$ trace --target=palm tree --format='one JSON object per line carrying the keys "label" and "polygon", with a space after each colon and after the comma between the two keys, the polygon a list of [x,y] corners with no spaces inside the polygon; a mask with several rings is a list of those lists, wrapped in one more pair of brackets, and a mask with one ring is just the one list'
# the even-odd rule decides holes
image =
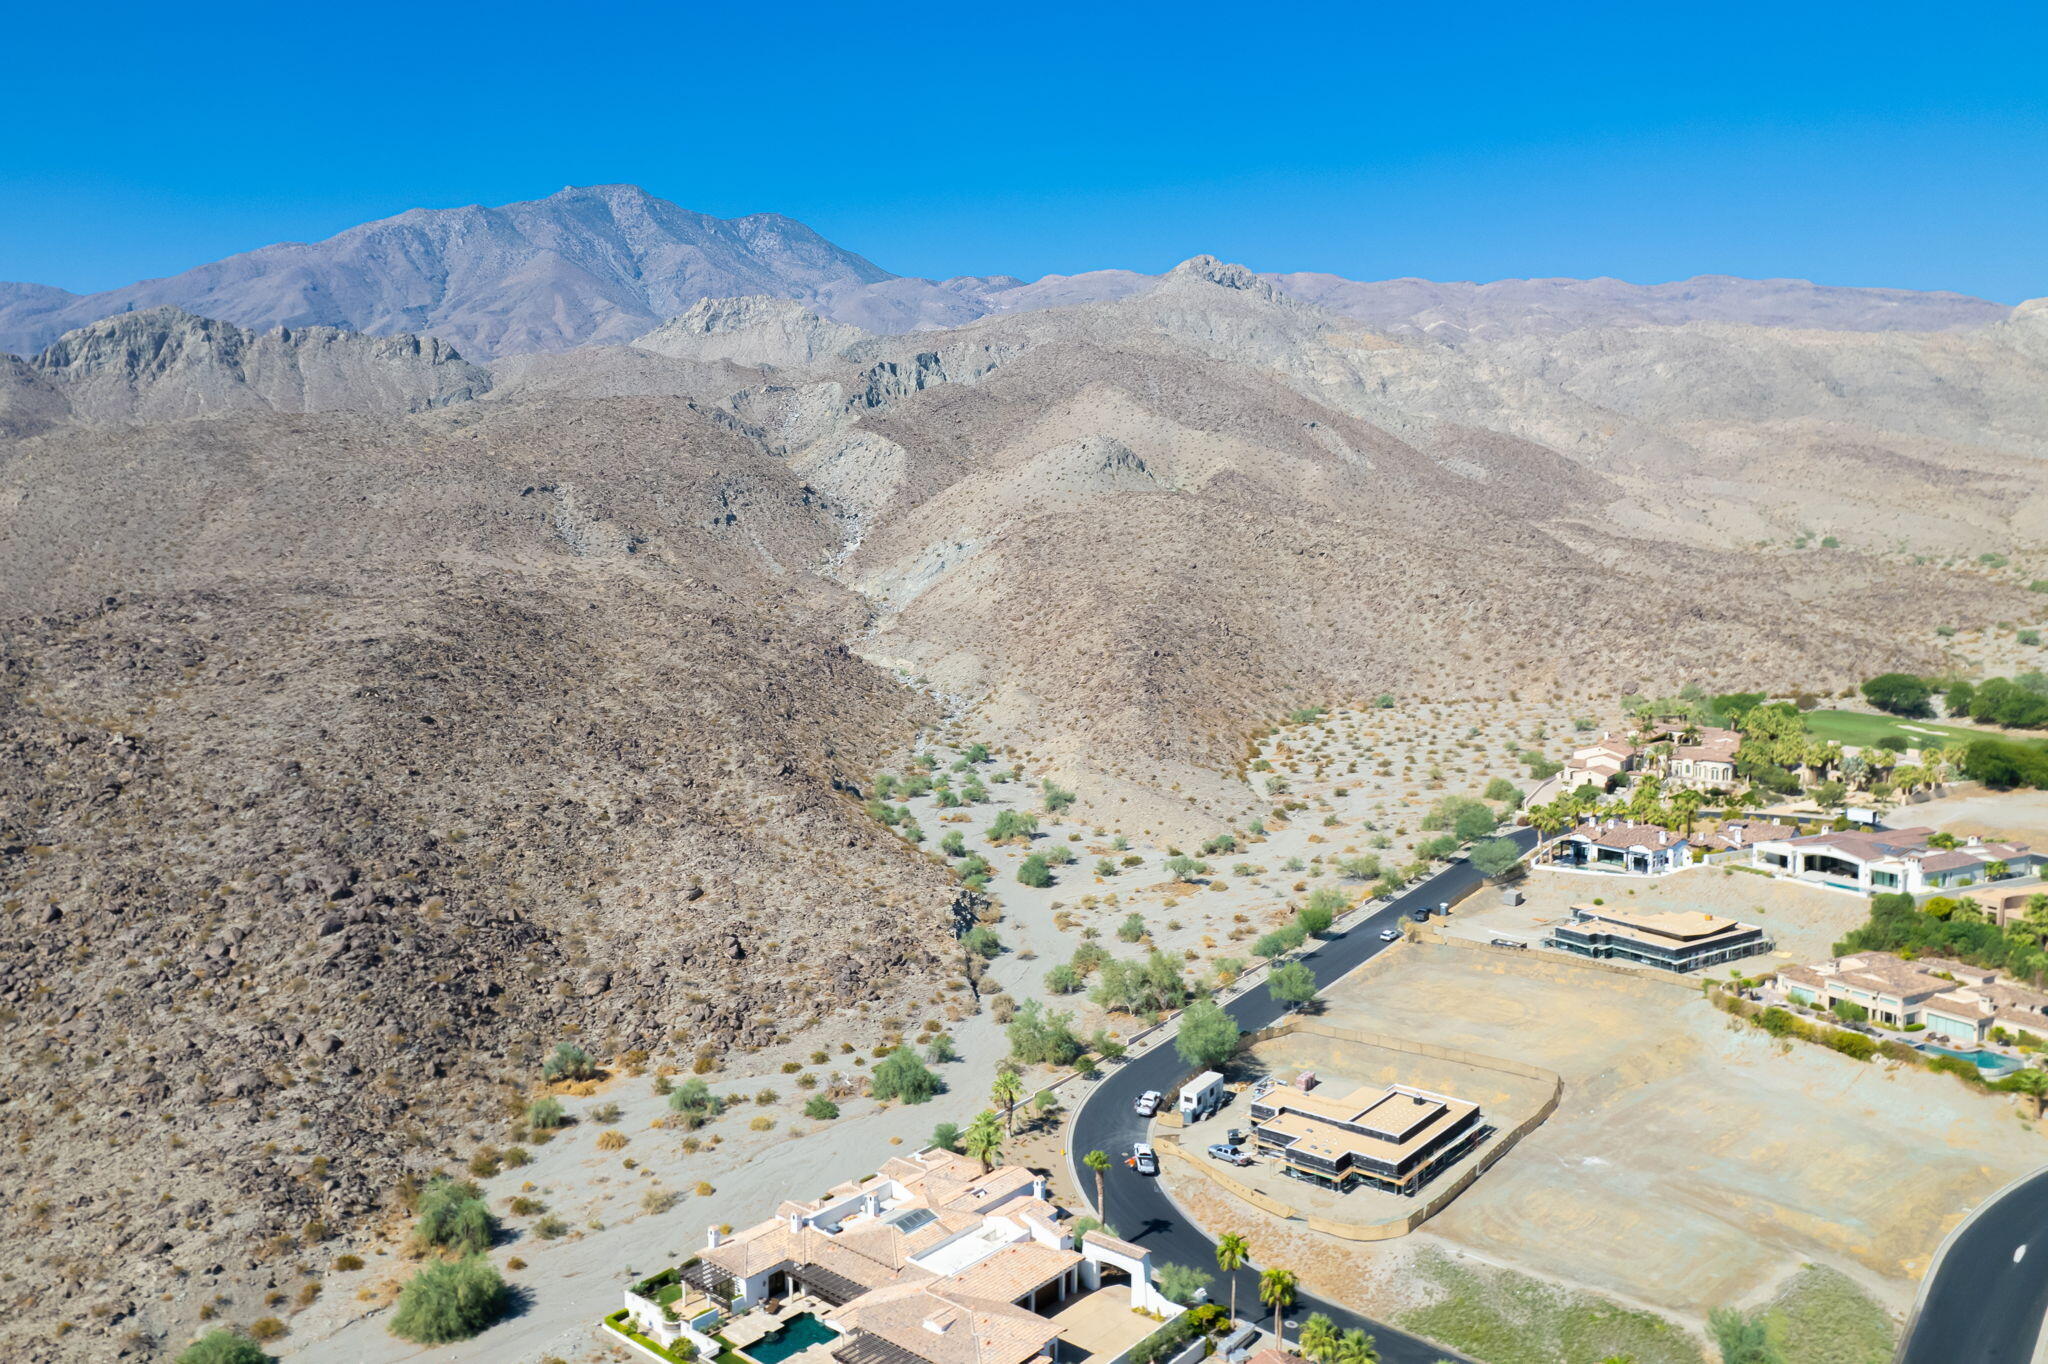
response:
{"label": "palm tree", "polygon": [[1572,824],[1573,815],[1558,802],[1553,801],[1529,807],[1525,813],[1527,822],[1547,840]]}
{"label": "palm tree", "polygon": [[1692,833],[1697,813],[1706,800],[1704,793],[1695,789],[1686,789],[1674,794],[1671,803],[1677,818],[1682,821],[1685,835],[1689,838]]}
{"label": "palm tree", "polygon": [[1104,1151],[1098,1149],[1089,1151],[1083,1158],[1083,1164],[1095,1173],[1096,1197],[1095,1205],[1098,1213],[1105,1211],[1103,1182],[1105,1173],[1111,1163],[1111,1157]]}
{"label": "palm tree", "polygon": [[1005,1132],[1014,1135],[1014,1108],[1023,1095],[1022,1081],[1017,1072],[1006,1067],[997,1072],[991,1090],[992,1101],[1004,1108]]}
{"label": "palm tree", "polygon": [[1264,1270],[1260,1277],[1258,1291],[1261,1302],[1269,1307],[1273,1314],[1275,1335],[1283,1349],[1285,1345],[1282,1310],[1294,1301],[1297,1279],[1292,1271],[1277,1266]]}
{"label": "palm tree", "polygon": [[1352,1329],[1344,1331],[1337,1348],[1333,1364],[1379,1364],[1380,1358],[1374,1337],[1361,1329]]}
{"label": "palm tree", "polygon": [[1218,1239],[1215,1249],[1215,1257],[1220,1271],[1231,1277],[1231,1303],[1230,1310],[1232,1321],[1236,1320],[1236,1297],[1237,1285],[1234,1274],[1249,1258],[1249,1246],[1245,1238],[1238,1234],[1226,1233]]}
{"label": "palm tree", "polygon": [[993,1111],[985,1110],[975,1117],[962,1135],[962,1146],[965,1153],[981,1161],[985,1173],[992,1171],[995,1161],[1001,1157],[1004,1134],[999,1120]]}
{"label": "palm tree", "polygon": [[2016,1071],[2010,1079],[2011,1089],[2026,1095],[2033,1100],[2034,1118],[2037,1123],[2043,1115],[2044,1102],[2048,1102],[2048,1071],[2030,1068]]}
{"label": "palm tree", "polygon": [[1337,1329],[1332,1321],[1326,1315],[1318,1313],[1310,1316],[1302,1325],[1299,1342],[1302,1353],[1318,1364],[1332,1364],[1340,1339]]}

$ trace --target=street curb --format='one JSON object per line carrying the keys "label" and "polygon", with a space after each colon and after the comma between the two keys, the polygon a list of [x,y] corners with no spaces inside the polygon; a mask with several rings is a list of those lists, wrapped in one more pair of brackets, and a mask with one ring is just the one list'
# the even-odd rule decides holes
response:
{"label": "street curb", "polygon": [[[2020,1187],[2048,1173],[2047,1164],[2014,1179],[1978,1204],[1946,1235],[1934,1254],[1922,1279],[1912,1307],[1905,1320],[1893,1358],[1893,1364],[1905,1364],[1906,1352],[1929,1288],[1937,1277],[1943,1260],[1955,1241],[1982,1215]],[[2048,1329],[2037,1334],[2035,1347],[2029,1357],[2039,1362],[2043,1356],[2043,1345],[2048,1343]]]}

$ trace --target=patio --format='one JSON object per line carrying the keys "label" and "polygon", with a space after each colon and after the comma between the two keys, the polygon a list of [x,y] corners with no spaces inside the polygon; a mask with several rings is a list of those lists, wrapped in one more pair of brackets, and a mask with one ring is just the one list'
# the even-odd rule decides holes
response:
{"label": "patio", "polygon": [[1076,1364],[1091,1358],[1110,1360],[1120,1357],[1134,1345],[1159,1328],[1160,1323],[1131,1309],[1130,1288],[1127,1283],[1113,1283],[1070,1299],[1047,1317],[1060,1332],[1060,1364]]}

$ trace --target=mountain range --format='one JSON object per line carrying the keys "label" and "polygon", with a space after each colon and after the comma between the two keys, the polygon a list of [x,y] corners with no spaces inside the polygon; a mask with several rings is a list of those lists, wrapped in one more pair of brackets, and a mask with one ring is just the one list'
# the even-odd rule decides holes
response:
{"label": "mountain range", "polygon": [[[881,334],[954,326],[994,314],[1119,299],[1158,287],[1159,276],[1105,269],[1031,282],[1001,275],[935,281],[894,275],[786,217],[771,212],[724,220],[687,210],[629,184],[566,188],[544,199],[493,207],[414,210],[346,230],[322,242],[271,245],[160,279],[84,296],[44,285],[0,283],[0,350],[32,354],[68,330],[121,313],[168,305],[249,328],[326,326],[377,335],[416,333],[448,341],[471,360],[631,340],[704,298],[766,295],[795,299],[825,317]],[[2005,314],[2002,305],[1957,294],[1819,286],[1796,280],[1746,280],[1716,275],[1645,287],[1610,279],[1506,280],[1483,285],[1410,279],[1360,283],[1325,274],[1267,275],[1282,291],[1389,334],[1420,334],[1443,340],[1569,330],[1587,326],[1672,325],[1695,321],[1856,330],[1935,330],[1988,323]]]}
{"label": "mountain range", "polygon": [[2040,618],[2048,569],[2048,306],[1776,282],[1428,284],[1267,275],[1202,255],[1155,276],[1108,272],[1035,282],[899,280],[784,219],[713,220],[610,187],[504,208],[422,212],[98,297],[8,286],[9,332],[29,355],[0,361],[0,1009],[36,1045],[0,1052],[12,1140],[0,1154],[0,1239],[28,1245],[0,1346],[10,1360],[102,1359],[192,1336],[206,1302],[263,1302],[288,1260],[388,1220],[391,1194],[501,1127],[556,1040],[691,1064],[917,1001],[972,1007],[955,929],[985,905],[953,868],[869,815],[868,780],[942,726],[1075,791],[1080,824],[1193,845],[1274,812],[1241,768],[1251,736],[1298,707],[1528,696],[1589,709],[1628,690],[1842,688],[1878,670],[1962,667],[1943,631]]}

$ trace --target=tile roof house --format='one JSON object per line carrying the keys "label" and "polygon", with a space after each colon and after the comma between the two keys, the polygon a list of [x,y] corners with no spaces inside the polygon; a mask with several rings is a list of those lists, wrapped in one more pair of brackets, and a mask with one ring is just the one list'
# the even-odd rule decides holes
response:
{"label": "tile roof house", "polygon": [[1925,958],[1909,962],[1889,953],[1869,952],[1805,966],[1786,967],[1779,971],[1779,982],[1792,1002],[1828,1010],[1841,1001],[1867,1009],[1874,1021],[1899,1030],[1919,1024],[1933,1038],[1950,1045],[1982,1046],[1996,1027],[2048,1036],[2048,993],[2002,980],[1998,972],[1945,959]]}
{"label": "tile roof house", "polygon": [[1589,867],[1636,874],[1658,874],[1678,869],[1690,860],[1690,844],[1685,836],[1655,825],[1630,823],[1611,818],[1607,821],[1584,824],[1563,834],[1552,846],[1550,861],[1559,866]]}
{"label": "tile roof house", "polygon": [[1732,729],[1703,728],[1698,731],[1696,743],[1676,745],[1660,764],[1660,773],[1668,785],[1702,790],[1733,787],[1736,781],[1735,754],[1741,743],[1741,735]]}
{"label": "tile roof house", "polygon": [[1600,740],[1574,750],[1566,760],[1559,777],[1561,789],[1568,791],[1584,785],[1597,785],[1604,788],[1611,779],[1635,767],[1639,759],[1639,750],[1625,742],[1603,735]]}
{"label": "tile roof house", "polygon": [[1015,1165],[984,1172],[978,1162],[941,1149],[888,1160],[874,1176],[834,1187],[816,1201],[784,1201],[772,1217],[728,1236],[713,1228],[704,1251],[678,1271],[695,1308],[684,1320],[629,1290],[625,1310],[658,1345],[688,1336],[706,1358],[722,1353],[714,1329],[743,1357],[755,1342],[783,1333],[800,1316],[820,1338],[789,1357],[789,1364],[1047,1364],[1099,1351],[1105,1312],[1092,1310],[1089,1344],[1063,1344],[1062,1307],[1102,1293],[1116,1300],[1105,1316],[1130,1346],[1181,1310],[1153,1287],[1149,1252],[1094,1234],[1078,1246],[1040,1176]]}
{"label": "tile roof house", "polygon": [[1992,881],[1994,870],[2013,878],[2037,873],[2044,859],[2021,844],[1985,843],[1973,837],[1953,850],[1936,849],[1929,844],[1935,830],[1920,828],[1831,831],[1800,837],[1760,838],[1751,843],[1753,864],[1790,876],[1869,894],[1897,892],[1921,894]]}

